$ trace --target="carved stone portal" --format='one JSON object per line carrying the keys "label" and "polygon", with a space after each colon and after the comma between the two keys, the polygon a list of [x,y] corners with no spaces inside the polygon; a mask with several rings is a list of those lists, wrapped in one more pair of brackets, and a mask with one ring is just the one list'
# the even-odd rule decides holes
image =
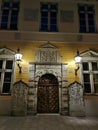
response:
{"label": "carved stone portal", "polygon": [[69,85],[69,112],[70,116],[84,116],[85,114],[84,106],[83,93],[83,88],[81,84],[75,81],[74,83],[73,81],[73,83]]}
{"label": "carved stone portal", "polygon": [[47,44],[38,49],[38,50],[35,55],[35,62],[31,62],[30,64],[29,75],[30,73],[29,80],[29,88],[28,105],[28,113],[31,115],[36,115],[34,114],[38,113],[38,99],[38,83],[40,78],[44,76],[42,75],[52,75],[57,79],[58,85],[59,105],[59,109],[58,113],[65,115],[68,115],[68,101],[67,84],[67,64],[65,64],[61,63],[61,56],[58,49],[54,46],[50,44]]}
{"label": "carved stone portal", "polygon": [[27,100],[28,88],[27,84],[23,83],[25,82],[20,81],[16,82],[13,86],[12,93],[12,115],[14,116],[18,116],[27,115]]}

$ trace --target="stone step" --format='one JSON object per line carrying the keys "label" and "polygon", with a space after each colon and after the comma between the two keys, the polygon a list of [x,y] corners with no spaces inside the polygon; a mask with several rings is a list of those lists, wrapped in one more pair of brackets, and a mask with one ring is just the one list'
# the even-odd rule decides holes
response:
{"label": "stone step", "polygon": [[27,115],[32,116],[36,115],[36,112],[34,111],[29,111],[28,109],[27,114]]}

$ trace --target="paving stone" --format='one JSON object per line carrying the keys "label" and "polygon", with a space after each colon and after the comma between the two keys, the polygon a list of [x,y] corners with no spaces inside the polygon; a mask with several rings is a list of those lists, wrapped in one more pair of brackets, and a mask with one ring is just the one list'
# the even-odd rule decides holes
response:
{"label": "paving stone", "polygon": [[42,114],[40,115],[33,116],[17,117],[12,117],[8,116],[10,117],[4,116],[5,117],[1,116],[0,119],[0,130],[98,130],[98,117],[81,117],[83,118],[77,117],[62,116],[58,115],[46,115]]}

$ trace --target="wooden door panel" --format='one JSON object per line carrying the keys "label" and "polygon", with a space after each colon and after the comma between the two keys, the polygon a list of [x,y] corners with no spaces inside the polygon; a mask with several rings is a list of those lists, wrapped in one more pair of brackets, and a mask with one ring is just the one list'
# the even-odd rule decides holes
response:
{"label": "wooden door panel", "polygon": [[[38,85],[38,98],[37,105],[37,109],[39,113],[58,113],[59,109],[59,103],[58,88],[58,82],[56,81],[57,79],[50,75],[50,77],[49,75],[47,79],[47,76],[44,76],[44,79],[43,76],[41,80],[40,78],[40,81]],[[43,81],[47,81],[48,82],[43,82]]]}
{"label": "wooden door panel", "polygon": [[47,107],[47,97],[44,95],[46,95],[46,91],[45,87],[42,86],[38,88],[38,112],[42,112],[42,113],[46,111]]}
{"label": "wooden door panel", "polygon": [[59,101],[58,94],[58,90],[57,86],[52,86],[50,90],[49,88],[50,92],[49,90],[49,108],[50,112],[58,112],[58,106],[59,108],[58,99]]}

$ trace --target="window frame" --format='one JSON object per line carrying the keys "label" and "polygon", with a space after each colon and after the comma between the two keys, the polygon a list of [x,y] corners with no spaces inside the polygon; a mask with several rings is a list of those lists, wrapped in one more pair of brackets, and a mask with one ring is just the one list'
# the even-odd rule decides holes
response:
{"label": "window frame", "polygon": [[[40,31],[43,32],[58,32],[58,3],[50,2],[41,2],[40,5]],[[42,16],[42,12],[45,12],[43,13],[47,12],[47,29],[43,30],[45,29],[42,27],[42,21],[43,17]],[[54,18],[52,16],[53,14],[51,13],[54,13],[54,11],[56,15],[55,20],[56,18],[54,26],[53,26],[53,22],[52,24],[51,21],[52,23]],[[47,5],[47,9],[43,9],[42,7],[45,3]],[[51,9],[49,8],[53,5],[57,6],[56,7],[56,9]],[[55,29],[54,30],[50,29],[53,27],[51,26],[55,27]]]}
{"label": "window frame", "polygon": [[[4,53],[6,54],[0,54],[0,60],[4,60],[3,61],[2,69],[0,69],[1,74],[0,81],[0,95],[11,95],[11,91],[15,78],[14,80],[15,76],[15,69],[16,67],[15,62],[15,58],[14,53],[12,54],[8,54]],[[10,88],[10,92],[5,93],[3,92],[3,88],[4,78],[5,72],[11,72],[12,73],[11,76]],[[6,61],[8,61],[9,60],[13,61],[12,69],[6,69]]]}
{"label": "window frame", "polygon": [[[0,29],[5,30],[17,30],[18,28],[18,24],[19,10],[19,0],[16,1],[16,2],[12,0],[11,2],[10,0],[8,1],[9,5],[10,6],[4,6],[4,3],[6,3],[6,1],[2,1],[1,10],[1,15],[0,18],[1,16],[0,21]],[[15,7],[12,5],[16,3],[18,3],[17,7]],[[7,14],[5,15],[4,11],[7,11],[9,13]],[[7,23],[4,24],[4,19],[7,18],[6,21],[5,22]],[[16,16],[15,11],[17,11],[17,18],[16,20]],[[15,17],[15,19],[12,18]],[[7,17],[5,16],[7,15]]]}
{"label": "window frame", "polygon": [[[83,74],[89,74],[90,76],[90,83],[91,89],[90,87],[91,91],[90,93],[86,93],[84,90],[84,94],[89,95],[98,95],[98,92],[95,92],[94,81],[93,76],[94,74],[98,74],[98,70],[92,70],[92,62],[97,62],[97,66],[98,64],[98,57],[85,57],[81,59],[83,60],[82,61],[80,65],[80,71],[81,83],[83,84],[84,88],[85,89],[83,77]],[[87,70],[83,70],[83,63],[86,62],[87,62],[89,66],[89,69]]]}
{"label": "window frame", "polygon": [[[95,5],[93,4],[78,4],[78,12],[79,26],[79,32],[82,33],[92,33],[96,32],[96,27],[95,14]],[[85,19],[84,17],[85,27],[84,28],[86,29],[83,29],[83,26],[81,29],[81,22],[80,24],[81,20],[80,22],[81,19],[80,14],[84,15]],[[84,7],[84,11],[80,11],[79,8],[79,7],[83,6]],[[94,9],[92,11],[88,11],[88,8],[91,7]],[[92,14],[93,18],[92,19],[88,18],[88,15],[89,17],[92,13],[93,15]],[[88,23],[90,22],[93,21],[93,24]],[[91,26],[92,24],[92,28],[91,30]],[[83,16],[82,15],[82,17],[83,17]],[[83,24],[83,21],[82,22]],[[82,29],[84,30],[81,30]],[[89,14],[90,14],[90,15],[89,15]]]}

